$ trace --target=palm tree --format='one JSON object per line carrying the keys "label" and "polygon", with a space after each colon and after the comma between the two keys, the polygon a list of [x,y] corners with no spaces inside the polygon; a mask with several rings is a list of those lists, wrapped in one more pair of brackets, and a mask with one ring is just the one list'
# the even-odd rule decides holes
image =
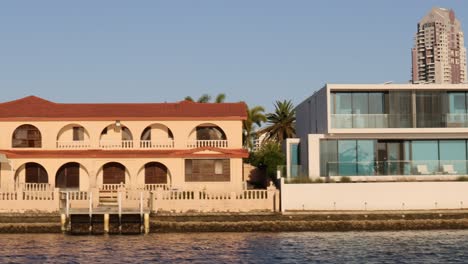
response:
{"label": "palm tree", "polygon": [[243,136],[244,147],[249,148],[247,149],[252,149],[253,145],[253,139],[256,133],[254,132],[255,128],[255,126],[260,127],[262,122],[266,122],[266,117],[264,114],[264,108],[260,106],[255,106],[255,107],[247,109],[247,119],[243,121],[244,137]]}
{"label": "palm tree", "polygon": [[218,94],[215,100],[215,103],[223,103],[225,101],[226,97],[227,96],[223,93],[219,94]]}
{"label": "palm tree", "polygon": [[267,120],[269,125],[263,129],[258,132],[258,134],[266,134],[265,140],[272,140],[281,143],[284,139],[294,137],[295,135],[295,112],[293,104],[290,100],[286,100],[282,101],[276,101],[275,105],[275,109],[274,113],[270,113],[266,115]]}
{"label": "palm tree", "polygon": [[[203,94],[201,97],[200,96],[196,102],[201,103],[210,103],[210,102],[212,98],[209,94]],[[219,93],[215,99],[214,103],[224,103],[226,97],[227,96],[223,93],[220,94]],[[195,101],[191,96],[187,96],[183,99],[185,100],[194,102]]]}
{"label": "palm tree", "polygon": [[211,96],[207,94],[203,94],[197,101],[199,103],[209,103],[211,99]]}

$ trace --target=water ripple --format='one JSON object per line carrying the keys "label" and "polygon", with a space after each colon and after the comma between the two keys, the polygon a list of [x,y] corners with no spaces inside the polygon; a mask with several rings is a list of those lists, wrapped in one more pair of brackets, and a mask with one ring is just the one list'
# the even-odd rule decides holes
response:
{"label": "water ripple", "polygon": [[56,234],[0,234],[0,262],[21,263],[168,263],[365,263],[466,263],[468,259],[468,231],[406,231],[404,232],[371,232],[315,233],[311,232],[297,233],[198,233],[176,234],[154,234],[143,236],[71,236]]}

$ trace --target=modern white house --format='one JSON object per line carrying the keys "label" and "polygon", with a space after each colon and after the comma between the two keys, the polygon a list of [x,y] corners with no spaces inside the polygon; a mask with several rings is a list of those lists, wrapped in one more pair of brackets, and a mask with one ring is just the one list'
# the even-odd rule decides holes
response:
{"label": "modern white house", "polygon": [[288,177],[306,176],[313,178],[327,177],[338,179],[346,175],[354,181],[443,180],[455,179],[468,173],[468,84],[327,84],[296,107],[296,122],[297,138],[286,140]]}

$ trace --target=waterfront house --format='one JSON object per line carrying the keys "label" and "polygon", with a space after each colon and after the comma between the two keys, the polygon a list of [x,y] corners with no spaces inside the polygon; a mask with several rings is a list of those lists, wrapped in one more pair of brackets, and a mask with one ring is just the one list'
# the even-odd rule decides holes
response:
{"label": "waterfront house", "polygon": [[0,103],[0,164],[0,188],[2,192],[13,192],[17,190],[45,190],[57,188],[61,191],[115,190],[119,187],[151,191],[157,188],[168,190],[201,190],[215,192],[230,192],[243,190],[242,158],[247,157],[248,153],[242,146],[242,122],[246,117],[246,105],[242,103],[205,104],[185,101],[175,103],[75,104],[56,103],[32,96],[13,101]]}
{"label": "waterfront house", "polygon": [[327,177],[338,180],[343,176],[350,177],[352,181],[382,181],[417,180],[451,180],[467,174],[468,106],[468,84],[463,84],[327,84],[296,107],[298,138],[287,140],[288,170],[288,177],[308,176],[313,179]]}

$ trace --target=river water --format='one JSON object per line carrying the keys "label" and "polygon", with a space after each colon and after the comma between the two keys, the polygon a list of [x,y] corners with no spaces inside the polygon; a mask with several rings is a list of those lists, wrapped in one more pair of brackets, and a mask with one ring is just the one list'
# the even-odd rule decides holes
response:
{"label": "river water", "polygon": [[312,232],[294,233],[198,233],[176,234],[155,234],[136,236],[71,236],[59,234],[0,234],[0,262],[21,263],[170,263],[321,263],[468,263],[468,230],[466,231],[423,231],[316,233]]}

